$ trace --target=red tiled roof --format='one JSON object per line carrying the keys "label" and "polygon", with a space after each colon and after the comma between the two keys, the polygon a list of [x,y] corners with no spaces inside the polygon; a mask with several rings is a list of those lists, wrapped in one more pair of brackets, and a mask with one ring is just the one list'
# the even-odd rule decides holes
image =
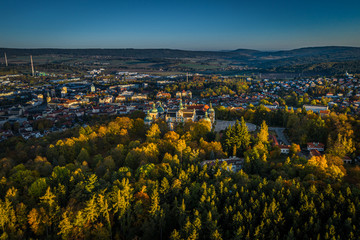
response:
{"label": "red tiled roof", "polygon": [[292,147],[289,145],[280,145],[278,146],[282,149],[289,149]]}
{"label": "red tiled roof", "polygon": [[195,109],[199,110],[205,108],[205,106],[203,105],[189,105],[191,106],[186,106],[188,110],[189,109]]}
{"label": "red tiled roof", "polygon": [[314,149],[310,150],[311,157],[312,156],[321,156],[321,154],[318,150]]}
{"label": "red tiled roof", "polygon": [[317,142],[311,142],[307,143],[307,146],[310,148],[324,148],[325,145],[323,143]]}
{"label": "red tiled roof", "polygon": [[272,141],[273,139],[274,145],[278,146],[279,144],[276,137],[273,135],[269,135],[269,137]]}

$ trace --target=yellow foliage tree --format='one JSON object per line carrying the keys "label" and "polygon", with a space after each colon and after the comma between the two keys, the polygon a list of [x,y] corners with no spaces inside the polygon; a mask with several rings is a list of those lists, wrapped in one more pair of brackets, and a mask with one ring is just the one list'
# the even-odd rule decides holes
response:
{"label": "yellow foliage tree", "polygon": [[175,142],[176,141],[179,139],[179,134],[177,134],[177,133],[173,131],[171,131],[167,132],[164,136],[165,141],[166,140]]}
{"label": "yellow foliage tree", "polygon": [[327,161],[325,157],[326,156],[313,156],[313,157],[309,159],[307,164],[310,166],[312,166],[318,168],[320,170],[325,171],[328,167]]}
{"label": "yellow foliage tree", "polygon": [[158,139],[160,136],[161,132],[157,124],[152,124],[150,128],[147,132],[146,136],[148,140]]}

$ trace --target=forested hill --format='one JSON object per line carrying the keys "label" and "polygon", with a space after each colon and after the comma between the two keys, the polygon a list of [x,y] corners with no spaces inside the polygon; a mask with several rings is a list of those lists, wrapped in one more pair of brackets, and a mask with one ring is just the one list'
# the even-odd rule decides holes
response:
{"label": "forested hill", "polygon": [[360,47],[348,47],[331,46],[327,47],[316,47],[302,48],[291,50],[269,52],[271,51],[261,51],[246,49],[240,49],[232,51],[194,51],[170,49],[85,49],[56,49],[52,48],[32,49],[0,48],[0,52],[6,52],[9,57],[13,56],[40,55],[60,55],[83,56],[104,56],[115,57],[138,58],[209,58],[228,59],[251,65],[264,66],[278,66],[296,64],[304,64],[335,61],[360,60]]}
{"label": "forested hill", "polygon": [[[244,115],[241,121],[226,129],[221,136],[211,131],[211,126],[209,121],[189,122],[178,126],[175,131],[169,131],[164,120],[158,120],[150,126],[145,125],[143,119],[138,118],[118,117],[104,124],[76,128],[60,133],[50,134],[43,138],[24,140],[16,137],[0,143],[0,196],[0,239],[171,239],[175,240],[190,239],[208,240],[241,239],[359,239],[360,233],[360,166],[343,165],[342,157],[351,155],[359,144],[359,124],[352,116],[333,113],[323,118],[312,112],[292,111],[268,111],[262,106],[239,113]],[[259,131],[253,134],[248,132],[245,120],[276,119],[289,127],[289,136],[295,141],[313,141],[321,136],[328,141],[325,155],[312,157],[308,160],[300,155],[300,146],[292,143],[289,155],[280,155],[280,149],[269,140],[269,133],[267,123],[263,120]],[[244,159],[242,169],[236,173],[231,171],[232,167],[225,162],[216,162],[207,166],[200,163],[207,159],[218,159],[234,155]],[[222,114],[227,116],[225,107]]]}
{"label": "forested hill", "polygon": [[50,48],[34,49],[12,49],[0,49],[1,53],[3,51],[10,55],[45,55],[52,54],[61,55],[84,56],[106,56],[121,57],[144,58],[184,58],[207,57],[225,56],[223,52],[201,51],[192,51],[169,49],[134,49],[130,48],[126,49],[94,49],[96,48],[88,49],[54,49]]}
{"label": "forested hill", "polygon": [[312,64],[328,62],[340,62],[354,60],[360,60],[360,48],[352,47],[312,47],[310,48],[304,48],[296,49],[288,51],[268,52],[262,52],[257,54],[256,65],[263,67],[268,67],[287,66],[303,64]]}

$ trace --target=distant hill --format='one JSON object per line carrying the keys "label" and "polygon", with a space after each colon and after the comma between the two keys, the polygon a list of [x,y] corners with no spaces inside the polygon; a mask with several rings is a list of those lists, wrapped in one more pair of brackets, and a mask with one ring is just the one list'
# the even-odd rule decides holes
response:
{"label": "distant hill", "polygon": [[311,64],[325,62],[333,62],[355,60],[360,60],[360,47],[349,47],[331,46],[329,47],[315,47],[303,48],[285,51],[269,52],[260,52],[256,53],[256,65],[262,66],[273,67],[279,66],[299,64]]}
{"label": "distant hill", "polygon": [[7,55],[11,56],[28,55],[61,55],[84,56],[111,56],[115,57],[138,58],[185,58],[208,57],[224,57],[224,52],[208,51],[191,51],[171,49],[111,49],[44,49],[14,49],[10,48],[6,49],[2,48],[0,51],[6,51]]}
{"label": "distant hill", "polygon": [[282,51],[270,52],[259,52],[261,56],[262,55],[269,55],[285,57],[296,56],[312,56],[316,55],[339,54],[355,54],[359,55],[360,53],[360,48],[358,47],[352,47],[332,46],[328,46],[324,47],[312,47],[302,48],[291,50]]}
{"label": "distant hill", "polygon": [[327,46],[325,47],[315,47],[301,48],[292,50],[276,51],[260,51],[248,49],[239,49],[231,51],[194,51],[171,49],[52,49],[48,48],[40,49],[26,49],[0,48],[0,54],[5,51],[9,57],[14,56],[25,56],[32,55],[36,56],[43,55],[57,55],[77,57],[86,57],[93,56],[117,58],[152,59],[178,59],[193,58],[216,59],[225,59],[240,65],[245,65],[254,66],[262,68],[270,68],[303,64],[315,64],[319,63],[349,61],[360,60],[360,47]]}

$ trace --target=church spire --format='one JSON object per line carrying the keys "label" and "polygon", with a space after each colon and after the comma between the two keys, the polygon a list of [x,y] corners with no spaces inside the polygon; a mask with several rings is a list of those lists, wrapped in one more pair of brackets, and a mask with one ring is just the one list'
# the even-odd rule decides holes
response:
{"label": "church spire", "polygon": [[182,98],[181,100],[180,98],[179,107],[180,110],[183,109]]}

